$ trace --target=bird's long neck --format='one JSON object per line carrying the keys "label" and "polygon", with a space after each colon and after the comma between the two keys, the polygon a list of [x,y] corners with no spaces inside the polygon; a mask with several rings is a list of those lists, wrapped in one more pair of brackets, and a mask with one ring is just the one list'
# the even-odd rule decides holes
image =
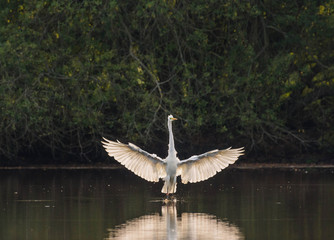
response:
{"label": "bird's long neck", "polygon": [[172,129],[172,121],[169,120],[168,122],[169,138],[169,147],[168,154],[171,155],[176,155],[176,152],[174,144],[174,139]]}

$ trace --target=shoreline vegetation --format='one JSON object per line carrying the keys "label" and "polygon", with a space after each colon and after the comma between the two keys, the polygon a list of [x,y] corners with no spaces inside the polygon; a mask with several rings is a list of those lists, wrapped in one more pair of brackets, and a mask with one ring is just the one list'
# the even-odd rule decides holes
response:
{"label": "shoreline vegetation", "polygon": [[138,0],[120,1],[112,0],[52,1],[37,0],[33,1],[0,1],[0,165],[58,164],[110,162],[100,143],[102,137],[127,143],[131,142],[150,152],[163,157],[165,150],[160,148],[167,143],[166,116],[172,114],[180,120],[174,125],[176,145],[180,158],[190,152],[194,154],[217,148],[244,147],[250,162],[292,162],[297,159],[299,163],[334,163],[334,4],[333,0],[317,1],[208,1],[204,0],[182,1],[150,1]]}

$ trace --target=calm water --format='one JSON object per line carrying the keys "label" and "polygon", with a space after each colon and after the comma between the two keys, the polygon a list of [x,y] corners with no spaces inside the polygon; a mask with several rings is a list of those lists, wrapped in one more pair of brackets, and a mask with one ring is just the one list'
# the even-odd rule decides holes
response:
{"label": "calm water", "polygon": [[334,173],[330,170],[325,171],[251,170],[238,170],[230,169],[207,181],[195,184],[178,185],[177,203],[166,205],[162,203],[161,182],[155,184],[144,181],[125,170],[0,170],[0,239],[40,240],[62,239],[77,240],[108,239],[256,239],[334,239]]}

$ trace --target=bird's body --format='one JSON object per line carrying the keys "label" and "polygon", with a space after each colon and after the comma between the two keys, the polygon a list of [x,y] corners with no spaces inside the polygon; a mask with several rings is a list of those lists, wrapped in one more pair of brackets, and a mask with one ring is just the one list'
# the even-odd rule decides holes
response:
{"label": "bird's body", "polygon": [[172,129],[172,121],[177,120],[170,114],[168,118],[169,142],[168,155],[164,160],[154,154],[151,154],[143,150],[131,143],[127,144],[111,141],[105,138],[102,142],[104,147],[110,156],[114,157],[115,159],[137,175],[148,181],[158,182],[161,177],[165,182],[161,193],[171,194],[176,192],[177,176],[181,176],[182,183],[197,182],[205,180],[213,176],[220,171],[236,161],[240,155],[243,155],[243,148],[233,149],[229,148],[224,150],[215,150],[199,155],[195,155],[185,160],[180,161],[177,156],[177,152],[174,145],[174,139]]}
{"label": "bird's body", "polygon": [[176,192],[176,181],[177,173],[176,175],[178,165],[180,161],[176,156],[175,154],[174,156],[170,156],[166,158],[166,167],[165,165],[167,175],[166,176],[164,179],[165,182],[163,187],[162,189],[162,193],[166,193],[167,194]]}

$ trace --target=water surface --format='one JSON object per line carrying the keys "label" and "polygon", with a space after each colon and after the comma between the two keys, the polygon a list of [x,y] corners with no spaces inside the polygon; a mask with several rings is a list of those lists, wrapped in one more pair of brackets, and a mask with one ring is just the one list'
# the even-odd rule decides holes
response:
{"label": "water surface", "polygon": [[101,239],[259,239],[334,239],[334,173],[330,170],[313,171],[269,170],[240,170],[234,169],[226,170],[209,180],[195,184],[178,184],[177,201],[174,205],[162,203],[163,196],[160,192],[163,183],[149,183],[125,170],[0,170],[0,239],[41,239],[46,240],[57,239]]}

